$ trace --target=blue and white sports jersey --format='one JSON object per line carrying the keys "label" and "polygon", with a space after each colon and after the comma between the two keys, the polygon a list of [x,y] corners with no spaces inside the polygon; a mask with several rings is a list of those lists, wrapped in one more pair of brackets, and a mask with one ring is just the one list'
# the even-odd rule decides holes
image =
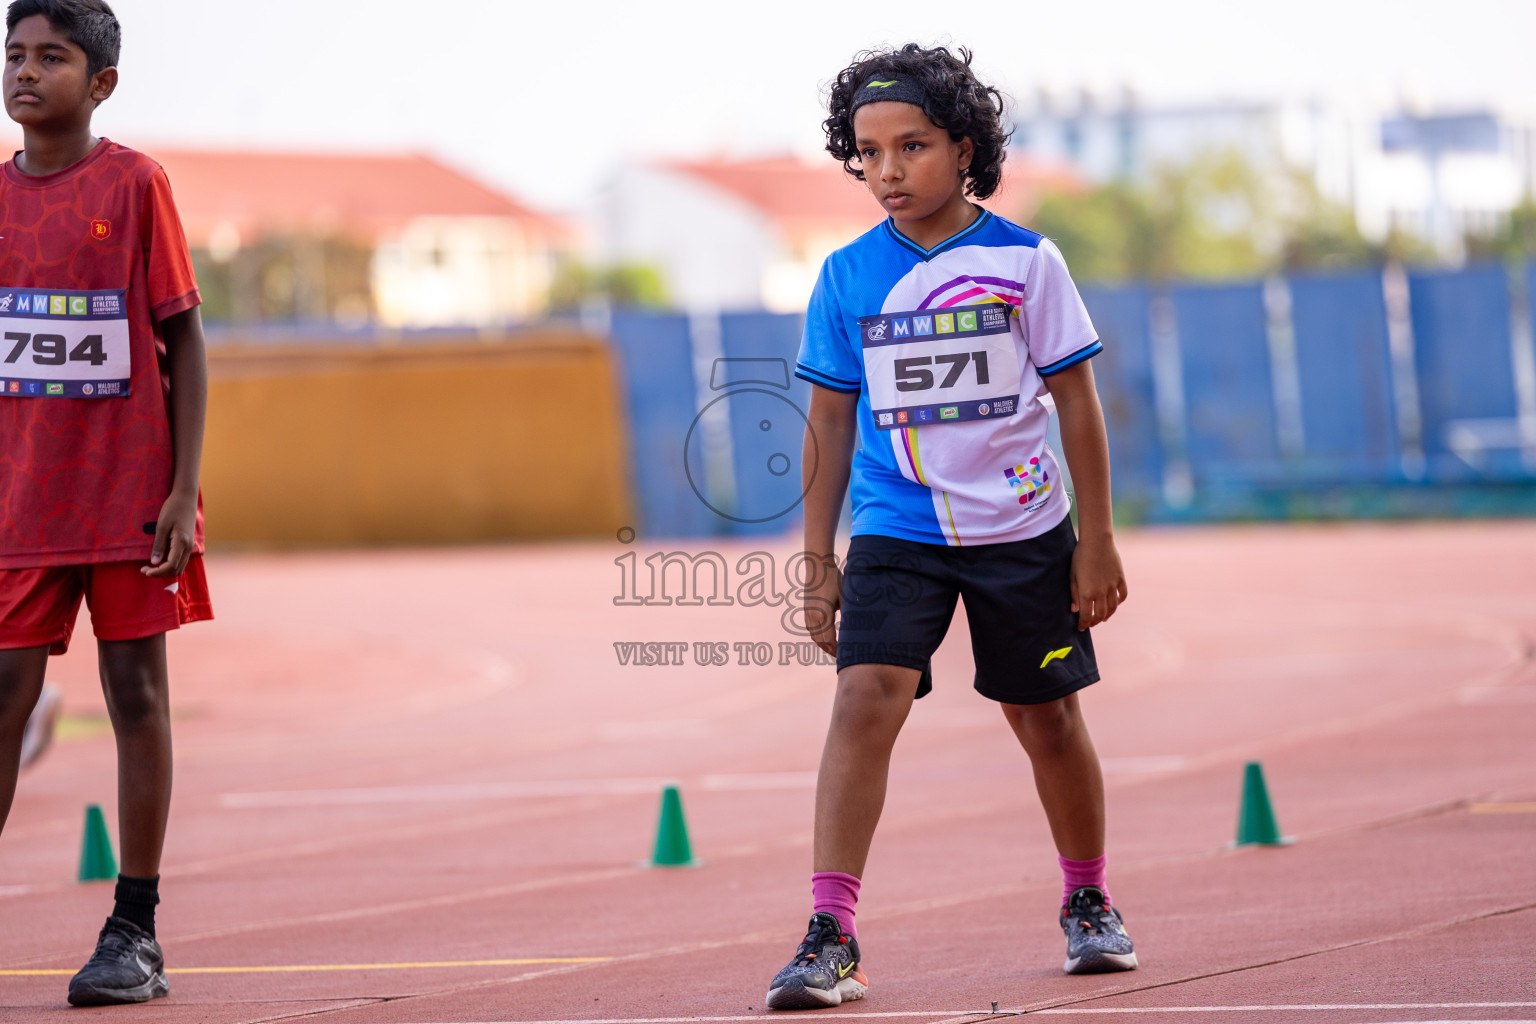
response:
{"label": "blue and white sports jersey", "polygon": [[898,232],[889,220],[827,257],[812,295],[796,375],[827,389],[858,395],[859,448],[852,467],[853,531],[953,546],[1015,541],[1041,535],[1059,523],[1069,510],[1058,464],[1046,441],[1050,412],[1038,399],[1047,392],[1042,379],[1096,355],[1103,349],[1060,253],[1050,240],[985,211],[969,227],[927,252]]}

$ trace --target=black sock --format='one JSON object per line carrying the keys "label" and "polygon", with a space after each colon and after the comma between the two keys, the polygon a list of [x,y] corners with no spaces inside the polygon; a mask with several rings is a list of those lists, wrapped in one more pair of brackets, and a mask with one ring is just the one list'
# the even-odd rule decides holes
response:
{"label": "black sock", "polygon": [[115,891],[113,916],[124,919],[134,924],[151,936],[155,937],[155,908],[159,901],[158,887],[159,875],[148,879],[134,878],[119,874]]}

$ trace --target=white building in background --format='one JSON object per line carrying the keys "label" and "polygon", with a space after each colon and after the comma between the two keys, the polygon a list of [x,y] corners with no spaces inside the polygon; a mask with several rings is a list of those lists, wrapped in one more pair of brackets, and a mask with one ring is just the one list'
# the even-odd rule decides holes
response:
{"label": "white building in background", "polygon": [[[803,312],[825,257],[880,222],[884,215],[865,187],[829,158],[807,161],[786,157],[746,161],[681,162],[623,166],[610,181],[598,209],[599,261],[609,264],[645,263],[661,270],[675,305],[688,310],[740,310]],[[1070,171],[1018,154],[1010,157],[1002,190],[985,205],[1010,217],[1029,212],[1046,189],[1082,189],[1082,181]]]}
{"label": "white building in background", "polygon": [[1408,230],[1434,242],[1443,251],[1454,252],[1464,234],[1494,232],[1506,214],[1536,190],[1536,129],[1504,119],[1489,110],[1464,113],[1398,114],[1381,120],[1375,148],[1362,155],[1357,191],[1370,200],[1356,205],[1362,229],[1380,235],[1392,228]]}
{"label": "white building in background", "polygon": [[[570,246],[565,226],[421,154],[383,155],[165,150],[152,150],[168,173],[191,247],[224,262],[264,238],[309,239],[344,238],[371,249],[370,295],[346,296],[334,308],[307,311],[313,317],[331,316],[341,326],[359,326],[370,319],[388,328],[493,328],[538,315],[545,310],[556,252]],[[316,263],[304,269],[310,275],[324,270]]]}
{"label": "white building in background", "polygon": [[417,217],[382,235],[374,251],[371,276],[378,322],[386,326],[409,328],[449,326],[489,327],[526,319],[544,311],[551,279],[551,249],[548,239],[533,235],[519,218],[504,216],[454,216],[430,215]]}
{"label": "white building in background", "polygon": [[691,310],[764,309],[787,312],[803,309],[824,256],[879,222],[880,212],[863,187],[829,162],[820,166],[787,158],[735,163],[670,163],[622,167],[605,190],[598,215],[603,263],[646,263],[660,269],[674,305]]}
{"label": "white building in background", "polygon": [[1159,106],[1142,103],[1132,91],[1124,90],[1108,99],[1084,91],[1066,100],[1041,90],[1021,109],[1013,141],[1014,149],[1040,158],[1065,162],[1095,184],[1121,178],[1145,182],[1159,165],[1184,163],[1201,152],[1236,151],[1255,167],[1300,170],[1312,178],[1322,195],[1353,209],[1362,232],[1378,240],[1397,227],[1435,241],[1448,255],[1456,256],[1463,232],[1490,230],[1536,188],[1536,125],[1488,110],[1433,114],[1356,109],[1316,101],[1259,103],[1225,102]]}

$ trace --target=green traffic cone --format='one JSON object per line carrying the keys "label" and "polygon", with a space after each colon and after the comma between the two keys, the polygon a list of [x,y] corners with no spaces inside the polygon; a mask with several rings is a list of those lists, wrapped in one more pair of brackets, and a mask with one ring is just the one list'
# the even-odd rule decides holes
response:
{"label": "green traffic cone", "polygon": [[662,867],[687,867],[696,866],[698,862],[694,860],[678,787],[674,785],[668,785],[663,790],[658,824],[651,866]]}
{"label": "green traffic cone", "polygon": [[1282,836],[1267,789],[1261,765],[1257,762],[1248,762],[1245,767],[1235,846],[1254,845],[1286,845],[1292,840]]}
{"label": "green traffic cone", "polygon": [[118,869],[104,815],[100,805],[92,804],[86,808],[83,840],[78,872],[78,881],[83,882],[106,880],[116,880]]}

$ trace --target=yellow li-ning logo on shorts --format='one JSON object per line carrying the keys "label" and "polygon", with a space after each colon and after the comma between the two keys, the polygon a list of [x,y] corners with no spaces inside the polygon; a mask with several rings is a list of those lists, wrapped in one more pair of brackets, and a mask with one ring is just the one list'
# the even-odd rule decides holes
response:
{"label": "yellow li-ning logo on shorts", "polygon": [[1072,652],[1073,648],[1069,646],[1060,649],[1054,650],[1048,653],[1042,662],[1040,668],[1045,668],[1051,661],[1059,659],[1064,659]]}

